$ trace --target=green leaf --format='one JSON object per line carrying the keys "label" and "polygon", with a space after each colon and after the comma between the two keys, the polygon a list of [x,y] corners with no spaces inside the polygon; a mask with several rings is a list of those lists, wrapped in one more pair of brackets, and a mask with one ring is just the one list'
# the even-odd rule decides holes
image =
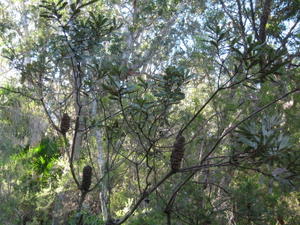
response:
{"label": "green leaf", "polygon": [[140,85],[146,89],[148,87],[148,83],[142,78],[140,77],[136,78],[141,82]]}
{"label": "green leaf", "polygon": [[57,18],[55,16],[47,14],[41,14],[40,17],[50,19]]}
{"label": "green leaf", "polygon": [[65,0],[59,0],[56,5],[58,6]]}
{"label": "green leaf", "polygon": [[234,47],[231,47],[231,49],[235,52],[239,54],[237,55],[243,56],[243,53],[238,49]]}
{"label": "green leaf", "polygon": [[91,1],[81,5],[81,6],[78,7],[81,8],[82,8],[92,4],[100,0],[93,0]]}
{"label": "green leaf", "polygon": [[63,10],[66,6],[66,5],[69,3],[65,2],[61,5],[63,6],[61,6],[56,10],[58,11]]}
{"label": "green leaf", "polygon": [[70,4],[70,7],[73,12],[75,12],[76,8],[76,4],[75,3],[71,3],[73,4]]}
{"label": "green leaf", "polygon": [[250,140],[242,136],[240,138],[239,136],[239,141],[240,141],[246,145],[247,145],[254,149],[257,149],[258,146],[257,143]]}
{"label": "green leaf", "polygon": [[218,48],[218,43],[215,41],[214,41],[210,40],[212,41],[208,41],[217,48]]}
{"label": "green leaf", "polygon": [[278,150],[282,150],[290,147],[291,145],[289,142],[289,138],[285,136],[284,135],[281,139],[280,137],[279,144],[280,142],[278,149]]}
{"label": "green leaf", "polygon": [[227,34],[224,32],[222,32],[219,37],[217,41],[217,43],[221,41],[225,36]]}

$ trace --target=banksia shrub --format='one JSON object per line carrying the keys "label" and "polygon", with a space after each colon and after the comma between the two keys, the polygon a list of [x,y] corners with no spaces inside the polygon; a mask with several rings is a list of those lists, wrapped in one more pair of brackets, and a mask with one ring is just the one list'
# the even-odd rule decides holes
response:
{"label": "banksia shrub", "polygon": [[64,135],[66,134],[70,127],[70,118],[68,114],[66,113],[64,113],[62,118],[61,120],[61,124],[60,129],[62,134]]}
{"label": "banksia shrub", "polygon": [[184,155],[184,149],[185,139],[181,134],[177,136],[173,147],[173,151],[172,152],[170,161],[172,170],[176,170],[180,169],[182,159]]}
{"label": "banksia shrub", "polygon": [[86,193],[89,189],[91,184],[92,173],[92,169],[91,166],[88,165],[83,168],[83,174],[82,181],[81,190],[86,191]]}

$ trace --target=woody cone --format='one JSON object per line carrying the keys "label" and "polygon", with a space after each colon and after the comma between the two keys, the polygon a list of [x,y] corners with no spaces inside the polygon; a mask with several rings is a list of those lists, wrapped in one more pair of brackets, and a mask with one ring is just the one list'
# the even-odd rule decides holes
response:
{"label": "woody cone", "polygon": [[170,161],[172,170],[177,171],[179,169],[180,169],[182,159],[184,155],[184,150],[185,138],[180,133],[176,138],[175,142],[173,146],[173,150],[172,152]]}

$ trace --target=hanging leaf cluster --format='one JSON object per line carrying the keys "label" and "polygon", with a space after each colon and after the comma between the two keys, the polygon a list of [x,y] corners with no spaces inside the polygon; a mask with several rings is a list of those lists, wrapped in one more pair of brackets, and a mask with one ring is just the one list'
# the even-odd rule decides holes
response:
{"label": "hanging leaf cluster", "polygon": [[167,68],[166,67],[165,74],[157,76],[156,78],[157,78],[156,82],[158,87],[157,90],[154,90],[153,94],[160,99],[167,101],[170,103],[175,103],[185,98],[185,94],[182,90],[183,86],[188,79],[188,72],[184,70],[184,68],[172,66],[171,66]]}
{"label": "hanging leaf cluster", "polygon": [[48,19],[57,19],[57,20],[61,19],[63,15],[63,11],[66,7],[68,5],[67,1],[61,0],[60,0],[56,3],[52,1],[42,0],[40,5],[38,6],[43,9],[40,15],[40,17]]}
{"label": "hanging leaf cluster", "polygon": [[277,159],[281,152],[291,148],[292,147],[292,143],[288,135],[284,134],[282,127],[283,121],[280,116],[271,116],[266,115],[262,119],[257,121],[253,120],[245,124],[238,129],[236,133],[236,142],[240,144],[238,148],[242,148],[244,152],[248,154],[253,158],[262,159],[266,160],[270,163],[275,159]]}

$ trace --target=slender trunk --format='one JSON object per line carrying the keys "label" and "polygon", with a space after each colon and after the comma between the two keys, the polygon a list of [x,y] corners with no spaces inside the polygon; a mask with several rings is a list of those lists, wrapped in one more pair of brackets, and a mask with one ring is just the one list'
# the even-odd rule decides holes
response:
{"label": "slender trunk", "polygon": [[[108,187],[108,181],[106,178],[106,163],[105,156],[103,148],[102,133],[100,129],[99,128],[95,128],[94,133],[95,139],[96,137],[96,142],[98,154],[98,160],[97,160],[100,170],[100,177],[104,177],[104,178],[100,185],[101,186],[101,190],[99,194],[100,198],[101,209],[104,222],[105,221],[110,221],[111,219],[111,215],[109,207],[109,197],[108,192],[109,194]],[[96,100],[94,100],[92,106],[92,117],[95,117],[97,114],[97,107],[98,105]]]}
{"label": "slender trunk", "polygon": [[58,225],[63,223],[63,202],[65,198],[65,193],[63,192],[57,194],[55,199],[54,201],[54,205],[52,215],[52,224],[50,225]]}
{"label": "slender trunk", "polygon": [[271,10],[272,0],[265,0],[264,2],[263,11],[260,20],[259,38],[259,41],[262,43],[266,41],[266,27],[270,14]]}
{"label": "slender trunk", "polygon": [[80,151],[82,143],[83,135],[82,130],[84,130],[84,126],[83,115],[82,116],[84,109],[80,109],[80,107],[78,103],[76,101],[77,96],[74,96],[75,100],[74,106],[75,108],[76,116],[79,116],[79,124],[77,132],[76,130],[77,134],[76,139],[73,141],[75,142],[74,145],[75,145],[74,150],[74,155],[73,160],[78,160],[80,156]]}
{"label": "slender trunk", "polygon": [[[69,30],[64,32],[68,33],[67,34],[66,40],[69,48],[70,53],[71,65],[72,65],[71,70],[71,79],[73,87],[73,93],[75,113],[76,117],[79,117],[79,124],[78,129],[74,132],[77,132],[76,137],[74,145],[73,159],[75,160],[79,159],[81,146],[82,142],[83,136],[82,130],[84,130],[84,126],[83,115],[84,113],[82,100],[80,94],[80,92],[82,88],[82,80],[84,72],[83,73],[81,65],[83,62],[76,56],[81,53],[76,51],[71,41],[76,36],[76,32],[74,28],[74,24],[73,22],[74,18],[73,16],[74,12],[70,7],[69,11],[70,17],[71,18],[69,22]],[[81,0],[77,1],[72,0],[68,0],[68,4],[70,5],[75,4],[79,5],[81,4]]]}

